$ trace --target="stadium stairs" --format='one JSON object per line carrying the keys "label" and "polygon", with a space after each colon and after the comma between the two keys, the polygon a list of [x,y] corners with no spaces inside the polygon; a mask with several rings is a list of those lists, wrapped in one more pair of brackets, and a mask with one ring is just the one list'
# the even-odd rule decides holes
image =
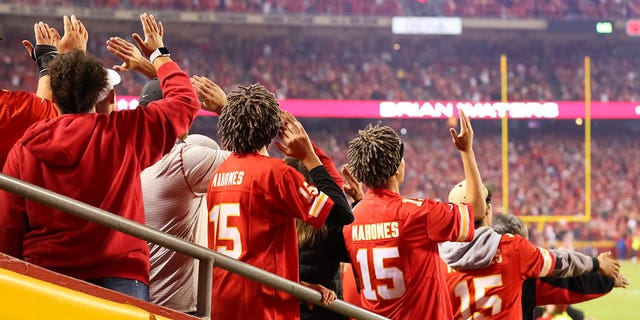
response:
{"label": "stadium stairs", "polygon": [[15,258],[0,253],[0,320],[37,320],[41,319],[54,320],[107,319],[130,320],[163,320],[167,319],[182,320],[197,320],[198,318],[150,303],[70,277],[62,275]]}

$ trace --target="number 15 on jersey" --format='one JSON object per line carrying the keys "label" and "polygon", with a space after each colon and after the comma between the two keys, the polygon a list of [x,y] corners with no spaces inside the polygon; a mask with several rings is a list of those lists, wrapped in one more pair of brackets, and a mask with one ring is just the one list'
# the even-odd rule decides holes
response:
{"label": "number 15 on jersey", "polygon": [[[406,289],[403,273],[398,267],[385,267],[385,262],[399,259],[399,252],[398,247],[377,247],[375,248],[360,248],[357,252],[356,257],[363,283],[363,293],[366,299],[374,301],[378,301],[378,296],[384,300],[390,300],[399,298],[405,293]],[[390,280],[391,286],[384,284],[376,285],[375,291],[372,284],[372,280],[379,280],[375,282],[382,280]],[[370,265],[374,272],[374,278],[372,279],[370,272]]]}
{"label": "number 15 on jersey", "polygon": [[240,230],[235,226],[229,226],[228,217],[240,217],[240,203],[224,203],[213,206],[209,214],[209,221],[213,223],[213,249],[217,252],[231,257],[235,259],[239,259],[242,253],[242,244]]}

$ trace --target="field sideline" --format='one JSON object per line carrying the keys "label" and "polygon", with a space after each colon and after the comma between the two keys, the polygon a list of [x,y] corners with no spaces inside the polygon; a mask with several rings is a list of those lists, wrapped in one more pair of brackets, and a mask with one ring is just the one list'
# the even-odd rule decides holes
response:
{"label": "field sideline", "polygon": [[609,294],[601,298],[575,305],[575,307],[583,311],[587,319],[598,320],[636,320],[640,319],[640,262],[636,263],[632,263],[628,261],[621,262],[622,268],[622,272],[632,284],[624,289],[620,288],[616,288]]}

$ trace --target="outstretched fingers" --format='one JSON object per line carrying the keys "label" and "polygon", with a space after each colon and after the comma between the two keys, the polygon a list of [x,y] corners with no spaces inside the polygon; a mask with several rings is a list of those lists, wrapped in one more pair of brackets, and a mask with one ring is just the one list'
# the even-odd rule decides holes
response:
{"label": "outstretched fingers", "polygon": [[346,164],[341,167],[341,172],[346,181],[350,184],[355,183],[357,183],[357,181],[352,174],[348,166]]}
{"label": "outstretched fingers", "polygon": [[111,37],[107,42],[107,48],[111,53],[115,55],[119,58],[126,61],[126,59],[130,56],[132,52],[131,48],[126,45],[126,41],[123,40],[117,37]]}
{"label": "outstretched fingers", "polygon": [[59,33],[55,28],[51,27],[49,29],[49,33],[53,41],[54,45],[57,45],[61,39],[61,37]]}

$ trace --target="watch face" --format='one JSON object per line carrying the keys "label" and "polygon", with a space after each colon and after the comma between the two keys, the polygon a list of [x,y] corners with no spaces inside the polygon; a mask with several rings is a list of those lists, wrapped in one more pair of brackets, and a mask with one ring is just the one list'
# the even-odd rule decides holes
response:
{"label": "watch face", "polygon": [[165,54],[169,54],[169,53],[168,49],[164,47],[160,47],[159,49],[158,47],[159,52],[164,55]]}

